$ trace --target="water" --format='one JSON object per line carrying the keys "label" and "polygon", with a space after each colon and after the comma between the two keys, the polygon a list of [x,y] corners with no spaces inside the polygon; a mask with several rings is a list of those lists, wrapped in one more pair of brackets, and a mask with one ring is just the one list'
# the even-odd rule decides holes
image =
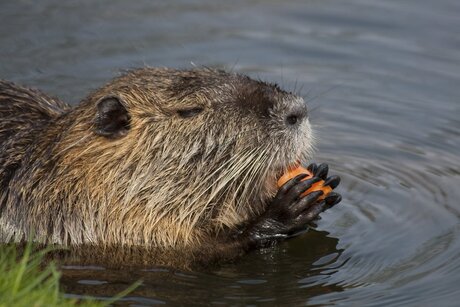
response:
{"label": "water", "polygon": [[208,270],[189,272],[153,267],[142,270],[110,270],[99,267],[65,267],[62,285],[70,296],[89,294],[103,298],[119,292],[138,279],[143,279],[143,285],[121,302],[135,305],[172,304],[289,305],[444,306],[456,306],[460,297],[460,137],[460,2],[453,0],[413,0],[229,1],[218,3],[214,1],[98,1],[24,1],[3,1],[0,5],[0,77],[40,88],[73,103],[78,102],[88,91],[101,85],[123,68],[142,66],[192,67],[191,63],[223,67],[281,84],[285,88],[298,90],[310,101],[312,121],[316,127],[320,139],[315,160],[328,162],[332,170],[343,178],[340,188],[344,200],[340,205],[324,214],[317,229],[273,249],[255,252],[235,263]]}

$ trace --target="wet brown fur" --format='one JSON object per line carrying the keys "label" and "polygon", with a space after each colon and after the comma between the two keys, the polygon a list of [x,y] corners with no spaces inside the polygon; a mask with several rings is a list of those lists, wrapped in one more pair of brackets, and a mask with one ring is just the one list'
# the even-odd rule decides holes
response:
{"label": "wet brown fur", "polygon": [[[155,251],[149,259],[154,263],[170,263],[175,252],[183,258],[199,258],[223,248],[219,245],[263,212],[267,202],[276,192],[276,176],[292,162],[309,156],[312,140],[308,121],[298,129],[292,129],[285,124],[286,115],[302,105],[303,100],[272,85],[236,74],[210,69],[180,70],[157,68],[144,68],[127,72],[94,92],[73,108],[40,92],[0,80],[0,239],[5,242],[30,240],[32,233],[36,241],[73,247],[96,246],[102,250],[109,250],[146,248]],[[97,103],[107,97],[118,97],[130,115],[129,130],[125,136],[109,138],[96,134]],[[204,108],[203,112],[191,118],[181,118],[177,111],[197,107]]]}

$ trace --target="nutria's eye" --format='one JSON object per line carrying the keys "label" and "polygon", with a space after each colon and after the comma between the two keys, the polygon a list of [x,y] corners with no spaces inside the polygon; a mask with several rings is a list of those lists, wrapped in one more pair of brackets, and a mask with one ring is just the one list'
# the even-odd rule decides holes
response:
{"label": "nutria's eye", "polygon": [[197,115],[203,111],[204,109],[201,107],[193,107],[195,108],[181,109],[177,110],[177,113],[180,117],[185,118],[189,118]]}

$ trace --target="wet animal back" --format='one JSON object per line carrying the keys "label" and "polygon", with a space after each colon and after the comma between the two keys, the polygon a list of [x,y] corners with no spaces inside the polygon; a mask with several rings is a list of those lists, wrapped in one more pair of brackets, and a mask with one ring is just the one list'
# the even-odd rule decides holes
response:
{"label": "wet animal back", "polygon": [[[70,106],[56,99],[50,97],[36,90],[29,89],[18,86],[10,82],[0,80],[0,189],[4,190],[15,171],[20,165],[28,146],[39,134],[39,130],[44,126],[52,119],[65,113],[70,107]],[[0,196],[3,192],[4,191],[0,191]]]}

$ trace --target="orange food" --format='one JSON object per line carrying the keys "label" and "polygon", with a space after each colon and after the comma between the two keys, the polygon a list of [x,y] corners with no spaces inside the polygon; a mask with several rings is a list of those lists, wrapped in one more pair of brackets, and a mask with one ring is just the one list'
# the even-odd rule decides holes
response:
{"label": "orange food", "polygon": [[[309,175],[302,179],[302,181],[312,178],[313,176],[311,172],[305,168],[299,165],[299,166],[293,168],[289,170],[284,175],[280,177],[277,183],[278,187],[280,187],[288,181],[293,178],[301,174],[305,174]],[[303,197],[312,192],[317,191],[323,191],[323,194],[317,199],[322,200],[332,191],[332,188],[328,186],[323,186],[325,180],[320,180],[312,185],[310,188],[301,195]]]}

